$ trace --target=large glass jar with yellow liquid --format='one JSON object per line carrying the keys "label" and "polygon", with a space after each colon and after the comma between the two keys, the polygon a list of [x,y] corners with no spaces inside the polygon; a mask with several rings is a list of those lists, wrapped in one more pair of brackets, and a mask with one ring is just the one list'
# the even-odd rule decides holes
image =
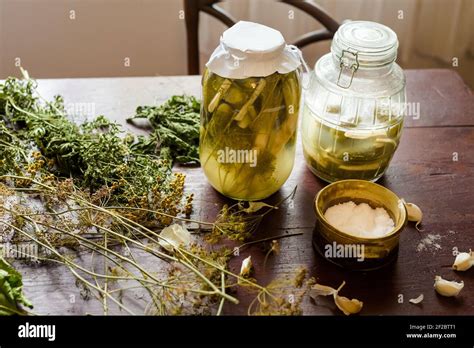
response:
{"label": "large glass jar with yellow liquid", "polygon": [[377,23],[364,21],[352,21],[344,24],[337,30],[332,43],[331,52],[318,59],[307,87],[304,92],[304,107],[302,119],[302,136],[304,155],[308,165],[312,172],[325,181],[332,182],[344,179],[361,179],[375,181],[384,174],[399,144],[404,119],[406,94],[405,89],[405,79],[402,69],[395,62],[397,55],[398,41],[395,32],[383,25]]}
{"label": "large glass jar with yellow liquid", "polygon": [[295,47],[286,45],[281,33],[271,28],[251,22],[240,22],[224,32],[220,45],[214,52],[206,66],[202,81],[202,97],[200,144],[200,156],[201,166],[211,185],[222,194],[233,199],[250,201],[263,199],[278,191],[288,178],[293,169],[301,89],[300,80],[301,52]]}

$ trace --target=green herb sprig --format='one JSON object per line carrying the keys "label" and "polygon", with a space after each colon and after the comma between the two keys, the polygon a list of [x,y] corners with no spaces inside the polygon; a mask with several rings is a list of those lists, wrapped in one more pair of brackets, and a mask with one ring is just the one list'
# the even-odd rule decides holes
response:
{"label": "green herb sprig", "polygon": [[139,106],[136,110],[136,115],[126,121],[132,123],[137,119],[147,119],[153,129],[151,136],[147,137],[140,137],[139,142],[133,146],[148,154],[156,154],[171,161],[182,163],[199,163],[199,156],[198,152],[199,144],[200,111],[200,103],[195,97],[182,95],[183,96],[174,96],[160,106]]}

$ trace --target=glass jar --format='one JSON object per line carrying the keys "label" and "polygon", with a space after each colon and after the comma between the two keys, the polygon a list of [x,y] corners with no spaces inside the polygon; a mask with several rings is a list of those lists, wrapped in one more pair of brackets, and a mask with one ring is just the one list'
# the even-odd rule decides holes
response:
{"label": "glass jar", "polygon": [[302,136],[304,155],[307,163],[312,172],[323,180],[330,182],[345,179],[359,179],[375,181],[384,174],[399,143],[404,119],[406,94],[405,89],[405,78],[402,70],[395,62],[397,54],[398,42],[396,34],[389,28],[378,23],[363,21],[353,21],[341,25],[334,37],[330,52],[317,61],[308,86],[304,92],[304,107],[302,119]]}
{"label": "glass jar", "polygon": [[294,161],[297,123],[301,90],[300,85],[300,53],[296,48],[286,45],[279,31],[258,24],[247,22],[239,22],[223,34],[220,45],[216,50],[206,66],[202,81],[202,98],[200,144],[200,157],[201,165],[211,185],[222,194],[231,198],[241,200],[259,200],[267,197],[279,190],[291,173]]}

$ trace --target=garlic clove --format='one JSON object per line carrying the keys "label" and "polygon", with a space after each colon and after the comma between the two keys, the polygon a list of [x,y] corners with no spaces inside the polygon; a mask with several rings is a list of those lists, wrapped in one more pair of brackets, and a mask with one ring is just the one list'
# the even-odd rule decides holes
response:
{"label": "garlic clove", "polygon": [[344,280],[337,290],[331,287],[318,284],[313,285],[311,288],[310,295],[313,299],[318,296],[327,296],[332,295],[334,299],[336,306],[346,315],[355,314],[361,311],[364,303],[356,299],[348,299],[347,297],[339,296],[338,293],[345,285],[345,281]]}
{"label": "garlic clove", "polygon": [[453,265],[452,268],[457,271],[465,271],[472,267],[474,264],[474,254],[471,250],[469,253],[465,252],[460,253],[457,255]]}
{"label": "garlic clove", "polygon": [[355,314],[361,311],[364,303],[356,299],[351,299],[351,300],[346,297],[340,296],[335,293],[334,295],[334,299],[337,306],[345,315]]}
{"label": "garlic clove", "polygon": [[421,294],[416,298],[410,299],[409,302],[413,304],[417,304],[421,303],[424,299],[424,295],[422,294]]}
{"label": "garlic clove", "polygon": [[439,294],[443,296],[450,297],[457,296],[463,288],[464,287],[464,283],[462,280],[460,283],[455,281],[450,281],[446,280],[439,276],[436,276],[435,279],[434,287],[435,289],[438,293]]}
{"label": "garlic clove", "polygon": [[405,203],[405,206],[407,210],[408,216],[408,221],[414,222],[416,223],[416,227],[418,230],[418,226],[422,221],[422,219],[423,215],[421,210],[416,204],[412,203]]}
{"label": "garlic clove", "polygon": [[249,276],[252,268],[252,265],[251,256],[249,256],[243,260],[241,265],[240,276],[245,277],[245,276]]}
{"label": "garlic clove", "polygon": [[319,296],[328,296],[337,293],[337,290],[329,286],[325,286],[320,284],[316,284],[311,287],[311,295],[312,297]]}

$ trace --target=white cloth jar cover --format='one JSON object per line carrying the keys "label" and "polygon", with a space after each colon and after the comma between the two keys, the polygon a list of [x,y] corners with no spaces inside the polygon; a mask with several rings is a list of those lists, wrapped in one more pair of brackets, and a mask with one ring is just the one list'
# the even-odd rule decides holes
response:
{"label": "white cloth jar cover", "polygon": [[221,37],[220,44],[215,50],[211,56],[206,66],[210,71],[222,77],[234,79],[242,79],[250,77],[264,77],[272,74],[276,72],[283,74],[289,73],[300,67],[301,63],[301,52],[295,46],[287,45],[281,33],[278,31],[264,25],[245,21],[241,21],[225,31]]}

